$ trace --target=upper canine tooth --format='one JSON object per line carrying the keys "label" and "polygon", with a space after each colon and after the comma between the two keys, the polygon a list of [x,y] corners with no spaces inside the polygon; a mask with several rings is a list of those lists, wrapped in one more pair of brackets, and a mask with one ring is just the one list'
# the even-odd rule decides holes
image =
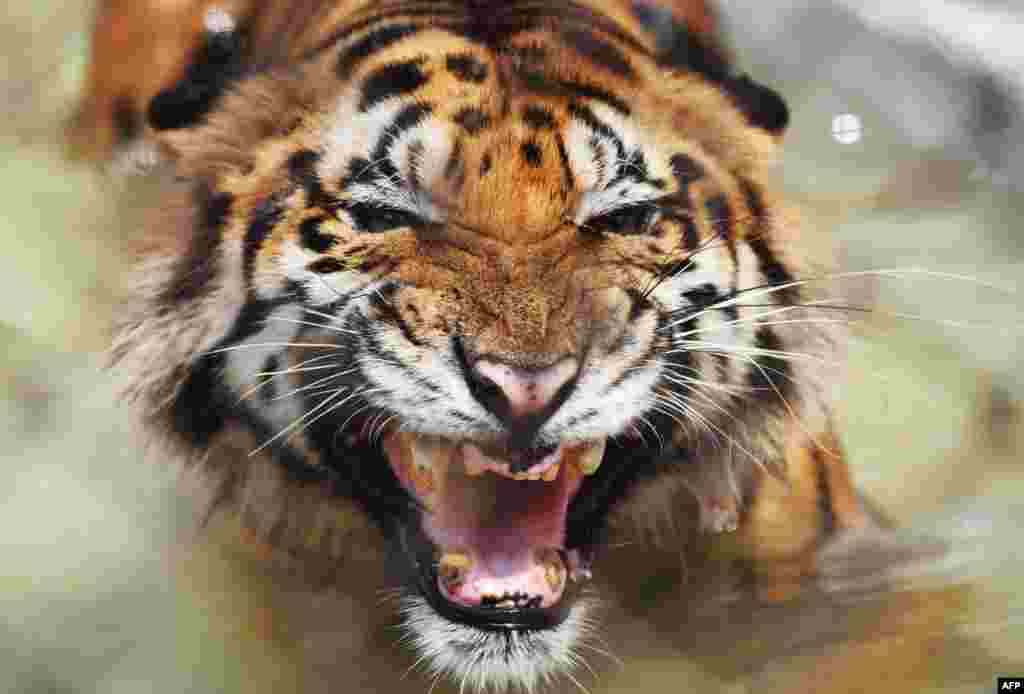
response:
{"label": "upper canine tooth", "polygon": [[466,444],[463,448],[463,460],[466,473],[470,476],[478,476],[483,474],[486,470],[485,459],[481,451],[477,446],[470,444]]}
{"label": "upper canine tooth", "polygon": [[411,443],[411,451],[414,464],[421,470],[433,470],[436,463],[447,463],[452,453],[451,444],[436,437],[420,436],[413,436]]}
{"label": "upper canine tooth", "polygon": [[602,460],[606,445],[606,438],[598,442],[592,442],[586,445],[580,453],[576,461],[582,471],[586,475],[592,475],[599,469]]}
{"label": "upper canine tooth", "polygon": [[470,557],[466,552],[446,552],[441,558],[439,563],[441,567],[459,569],[467,569],[472,565],[472,561]]}
{"label": "upper canine tooth", "polygon": [[433,492],[435,486],[433,472],[429,469],[413,469],[412,475],[417,492],[422,496],[426,496]]}

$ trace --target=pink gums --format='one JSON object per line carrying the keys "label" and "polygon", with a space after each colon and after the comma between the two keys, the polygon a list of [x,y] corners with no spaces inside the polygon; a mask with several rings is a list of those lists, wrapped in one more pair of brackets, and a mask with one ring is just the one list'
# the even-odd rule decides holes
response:
{"label": "pink gums", "polygon": [[435,498],[434,512],[424,516],[424,530],[443,553],[457,552],[469,558],[471,564],[455,582],[440,580],[440,588],[448,599],[470,606],[480,605],[485,597],[522,596],[532,599],[531,606],[550,607],[558,602],[564,589],[564,580],[552,580],[552,558],[561,566],[556,550],[563,548],[566,519],[569,502],[579,487],[582,476],[565,464],[553,482],[517,481],[491,474],[470,478],[465,476],[460,455],[455,455]]}

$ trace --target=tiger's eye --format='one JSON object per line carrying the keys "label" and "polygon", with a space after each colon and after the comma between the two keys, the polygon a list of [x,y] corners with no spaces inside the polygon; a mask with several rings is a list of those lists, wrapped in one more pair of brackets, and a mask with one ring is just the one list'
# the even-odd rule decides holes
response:
{"label": "tiger's eye", "polygon": [[344,208],[351,216],[358,230],[367,233],[381,233],[402,227],[418,227],[424,225],[425,221],[411,212],[397,208],[373,205],[365,202],[350,203]]}
{"label": "tiger's eye", "polygon": [[621,208],[614,211],[594,218],[588,221],[586,226],[597,231],[611,233],[629,235],[646,233],[656,220],[657,208],[648,204],[638,204]]}

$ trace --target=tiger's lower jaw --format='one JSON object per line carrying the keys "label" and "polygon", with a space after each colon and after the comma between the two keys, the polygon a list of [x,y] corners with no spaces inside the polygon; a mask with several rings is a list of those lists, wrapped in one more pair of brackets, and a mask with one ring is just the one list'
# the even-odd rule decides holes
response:
{"label": "tiger's lower jaw", "polygon": [[466,687],[469,691],[500,691],[520,689],[527,692],[563,678],[570,678],[579,661],[577,654],[580,643],[586,639],[590,626],[588,601],[580,600],[568,609],[564,619],[558,625],[542,630],[487,630],[449,621],[437,613],[425,598],[412,594],[403,598],[401,607],[405,637],[419,655],[418,661],[430,677],[442,677]]}
{"label": "tiger's lower jaw", "polygon": [[403,528],[399,531],[402,554],[414,560],[413,576],[400,603],[401,627],[405,642],[415,651],[418,665],[428,678],[444,678],[469,691],[529,691],[566,677],[571,678],[578,661],[577,651],[588,632],[590,605],[587,599],[578,599],[583,579],[571,579],[555,605],[543,608],[513,605],[474,607],[459,604],[444,593],[435,558],[439,553],[429,540]]}
{"label": "tiger's lower jaw", "polygon": [[[588,578],[597,537],[569,531],[571,505],[592,484],[606,451],[605,440],[566,444],[548,449],[512,452],[475,444],[396,432],[385,437],[384,450],[397,479],[422,506],[420,513],[410,512],[395,528],[399,553],[408,565],[407,591],[401,606],[403,628],[425,671],[478,690],[531,689],[571,674],[578,659],[575,649],[586,632],[588,603],[577,598]],[[593,527],[593,508],[587,515],[587,524]],[[596,511],[603,517],[607,506]]]}

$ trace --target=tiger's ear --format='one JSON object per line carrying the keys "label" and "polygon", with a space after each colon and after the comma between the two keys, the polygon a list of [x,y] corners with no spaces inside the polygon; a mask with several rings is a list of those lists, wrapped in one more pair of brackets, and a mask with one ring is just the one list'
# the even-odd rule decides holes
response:
{"label": "tiger's ear", "polygon": [[634,0],[631,4],[633,13],[643,29],[653,36],[655,49],[659,62],[667,67],[697,73],[726,94],[753,127],[764,130],[777,138],[783,134],[789,122],[788,108],[782,97],[772,89],[735,70],[715,13],[708,2],[701,0]]}
{"label": "tiger's ear", "polygon": [[182,124],[200,118],[239,69],[240,45],[234,19],[246,11],[249,0],[102,0],[99,4],[93,30],[93,42],[84,93],[71,134],[72,144],[78,156],[105,161],[121,150],[126,150],[167,124]]}
{"label": "tiger's ear", "polygon": [[771,88],[754,81],[747,74],[739,74],[729,78],[722,87],[746,118],[749,124],[766,131],[777,138],[781,138],[789,124],[789,109],[781,95]]}

